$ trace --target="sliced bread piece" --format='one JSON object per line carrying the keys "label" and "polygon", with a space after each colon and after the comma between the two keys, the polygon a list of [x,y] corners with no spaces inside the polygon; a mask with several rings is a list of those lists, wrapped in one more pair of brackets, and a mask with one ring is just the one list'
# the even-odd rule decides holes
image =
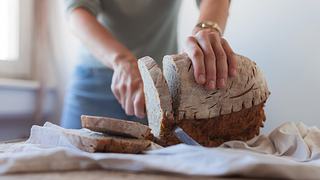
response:
{"label": "sliced bread piece", "polygon": [[140,153],[144,151],[151,146],[151,141],[147,140],[136,139],[119,137],[117,136],[112,136],[101,133],[95,132],[93,132],[89,130],[82,129],[82,131],[78,130],[67,130],[63,132],[68,138],[71,144],[75,145],[76,146],[80,149],[84,151],[91,152],[101,152],[124,153],[134,153],[132,154]]}
{"label": "sliced bread piece", "polygon": [[[167,83],[163,76],[162,71],[154,60],[150,57],[145,57],[138,60],[138,66],[141,74],[144,86],[144,91],[145,97],[148,122],[154,136],[160,138],[165,134],[164,130],[167,130],[175,124],[173,119],[172,102]],[[161,142],[157,142],[161,144]]]}
{"label": "sliced bread piece", "polygon": [[37,126],[36,125],[32,126],[30,136],[27,143],[59,146],[70,147],[75,147],[81,150],[93,153],[94,152],[101,152],[124,153],[140,153],[151,148],[152,142],[148,140],[135,139],[131,138],[126,138],[107,135],[102,133],[94,132],[90,130],[86,129],[65,129],[56,125],[50,123],[46,123],[43,127]]}
{"label": "sliced bread piece", "polygon": [[82,115],[81,118],[82,127],[85,128],[89,129],[93,131],[104,133],[111,135],[121,136],[126,137],[131,137],[139,139],[145,139],[152,140],[153,136],[149,127],[138,122],[129,121],[125,120],[107,117],[90,116],[86,115]]}

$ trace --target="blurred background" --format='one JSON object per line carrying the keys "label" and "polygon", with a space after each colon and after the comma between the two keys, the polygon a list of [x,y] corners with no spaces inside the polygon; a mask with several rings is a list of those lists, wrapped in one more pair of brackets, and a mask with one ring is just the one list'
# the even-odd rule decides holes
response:
{"label": "blurred background", "polygon": [[[62,1],[50,0],[0,0],[0,140],[6,140],[27,137],[33,124],[41,125],[47,121],[59,124],[64,95],[70,73],[76,60],[75,52],[79,43],[69,30],[65,16]],[[266,133],[286,121],[301,121],[309,125],[320,126],[320,99],[319,95],[320,89],[320,1],[306,0],[284,0],[280,1],[274,0],[238,0],[232,2],[225,38],[229,41],[235,52],[247,56],[256,62],[264,72],[269,84],[271,95],[266,105],[267,122],[262,132]],[[198,10],[194,0],[184,0],[180,11],[179,34],[179,45],[181,51],[185,39],[190,33],[197,20]]]}

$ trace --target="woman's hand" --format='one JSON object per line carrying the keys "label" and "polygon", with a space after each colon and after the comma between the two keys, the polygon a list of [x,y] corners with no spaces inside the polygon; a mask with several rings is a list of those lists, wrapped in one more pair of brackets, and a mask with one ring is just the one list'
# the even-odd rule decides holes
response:
{"label": "woman's hand", "polygon": [[144,117],[144,104],[145,106],[142,82],[138,68],[137,61],[133,54],[113,36],[111,32],[110,32],[98,22],[96,17],[94,16],[84,8],[76,8],[71,12],[69,19],[74,30],[74,31],[80,39],[88,48],[95,57],[108,67],[114,70],[111,87],[111,90],[122,107],[128,115],[135,115],[138,117]]}
{"label": "woman's hand", "polygon": [[112,80],[111,88],[113,93],[122,107],[125,111],[127,115],[134,115],[142,119],[145,115],[145,102],[143,90],[143,85],[140,73],[138,67],[136,58],[132,55],[128,55],[130,56],[125,56],[119,57],[114,61],[115,65],[113,66],[114,72]]}
{"label": "woman's hand", "polygon": [[237,72],[237,65],[236,58],[231,48],[226,40],[220,37],[220,35],[218,31],[210,29],[201,29],[196,32],[194,36],[189,36],[186,43],[186,48],[185,50],[192,62],[194,70],[194,76],[197,83],[205,86],[207,89],[212,90],[216,88],[224,88],[226,85],[228,76],[235,76]]}

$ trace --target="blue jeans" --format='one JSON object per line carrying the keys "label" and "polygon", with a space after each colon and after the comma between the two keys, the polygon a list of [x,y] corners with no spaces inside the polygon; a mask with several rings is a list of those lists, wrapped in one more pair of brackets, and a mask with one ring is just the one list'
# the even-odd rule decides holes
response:
{"label": "blue jeans", "polygon": [[127,116],[121,106],[116,99],[113,94],[111,90],[111,86],[113,71],[104,67],[89,67],[85,65],[78,65],[75,70],[71,79],[71,84],[69,85],[65,99],[61,123],[62,127],[69,128],[75,128],[73,129],[81,128],[81,123],[80,116],[85,115],[104,116],[140,122],[140,123],[147,124],[147,119],[139,119],[133,116]]}

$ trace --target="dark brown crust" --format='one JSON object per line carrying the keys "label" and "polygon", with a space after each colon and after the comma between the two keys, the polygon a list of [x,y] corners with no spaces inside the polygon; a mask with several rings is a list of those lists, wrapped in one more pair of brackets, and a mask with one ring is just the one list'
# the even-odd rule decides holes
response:
{"label": "dark brown crust", "polygon": [[136,154],[140,153],[144,151],[149,147],[151,146],[151,142],[146,140],[141,140],[141,142],[134,142],[136,143],[130,142],[133,140],[122,140],[113,139],[109,140],[101,140],[97,142],[97,144],[95,152],[102,152],[121,153],[131,153]]}
{"label": "dark brown crust", "polygon": [[84,151],[91,152],[91,153],[96,152],[100,152],[123,153],[131,153],[135,154],[140,153],[144,151],[149,147],[151,146],[151,141],[147,140],[127,138],[113,136],[109,136],[105,134],[90,132],[92,133],[76,130],[66,130],[63,132],[68,139],[70,143],[74,145],[80,149]]}
{"label": "dark brown crust", "polygon": [[[193,120],[182,119],[176,124],[180,127],[193,138],[198,142],[203,145],[209,147],[215,147],[220,145],[224,142],[232,140],[237,140],[246,141],[251,139],[255,136],[258,135],[265,119],[265,114],[263,109],[264,103],[260,104],[240,111],[225,115],[209,119]],[[174,124],[168,123],[167,124],[163,124],[162,131],[159,142],[160,144],[165,146],[172,145],[180,143],[178,139],[174,135],[172,132],[173,130]],[[168,120],[163,122],[169,122]]]}
{"label": "dark brown crust", "polygon": [[81,118],[82,127],[85,128],[89,129],[93,131],[104,133],[111,135],[126,137],[131,137],[139,139],[153,140],[153,136],[149,127],[138,122],[129,121],[125,120],[107,117],[90,116],[86,115],[82,115]]}

